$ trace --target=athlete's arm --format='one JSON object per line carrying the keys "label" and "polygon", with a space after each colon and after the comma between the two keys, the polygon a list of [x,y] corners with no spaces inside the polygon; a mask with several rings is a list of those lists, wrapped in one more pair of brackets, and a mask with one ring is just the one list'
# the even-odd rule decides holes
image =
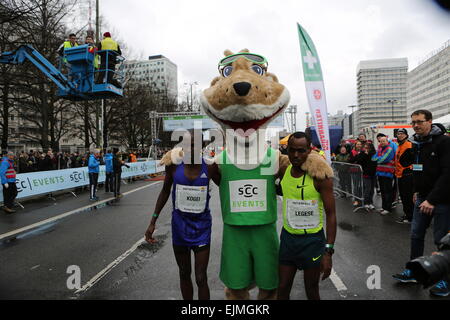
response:
{"label": "athlete's arm", "polygon": [[[315,187],[321,195],[326,215],[326,238],[327,244],[331,244],[334,245],[337,229],[335,202],[333,191],[333,184],[332,179],[316,180],[315,178],[314,183]],[[326,253],[322,259],[321,268],[321,273],[323,273],[322,281],[330,276],[332,267],[332,262],[331,255]]]}
{"label": "athlete's arm", "polygon": [[209,178],[213,180],[216,185],[219,186],[220,184],[221,176],[220,172],[219,167],[216,163],[212,163],[214,164],[208,165],[208,172]]}
{"label": "athlete's arm", "polygon": [[159,215],[166,203],[170,195],[171,188],[173,183],[173,174],[175,166],[171,164],[170,166],[166,166],[165,171],[166,173],[164,181],[163,187],[158,197],[149,226],[146,231],[145,234],[146,241],[150,243],[154,243],[157,241],[153,237],[153,233],[155,229],[156,223],[158,217],[153,216],[155,215],[159,216]]}

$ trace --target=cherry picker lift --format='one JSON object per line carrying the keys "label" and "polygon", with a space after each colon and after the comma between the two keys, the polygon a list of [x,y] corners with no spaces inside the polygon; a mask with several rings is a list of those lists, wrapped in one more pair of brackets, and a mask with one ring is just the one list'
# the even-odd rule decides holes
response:
{"label": "cherry picker lift", "polygon": [[[94,52],[89,45],[82,45],[64,50],[64,61],[67,67],[68,71],[66,75],[60,70],[63,68],[57,68],[50,63],[47,59],[31,46],[27,45],[23,45],[14,51],[4,53],[0,54],[0,63],[5,64],[22,64],[27,60],[34,64],[40,70],[57,85],[59,97],[73,101],[82,101],[100,99],[118,98],[123,96],[123,89],[110,83],[104,83],[103,79],[98,79],[102,82],[97,84],[95,80],[97,74],[107,74],[109,71],[115,74],[117,80],[121,81],[122,73],[108,69],[108,59],[116,59],[120,62],[124,60],[117,52],[110,50],[105,50]],[[97,54],[102,54],[106,55],[105,69],[96,70],[94,66],[94,60]]]}

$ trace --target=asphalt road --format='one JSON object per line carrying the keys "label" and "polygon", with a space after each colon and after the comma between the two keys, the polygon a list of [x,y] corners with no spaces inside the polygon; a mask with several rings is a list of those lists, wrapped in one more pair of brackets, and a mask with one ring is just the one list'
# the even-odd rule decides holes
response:
{"label": "asphalt road", "polygon": [[[160,242],[152,245],[141,242],[162,184],[158,182],[139,181],[123,186],[124,197],[118,202],[107,202],[96,204],[88,201],[88,194],[84,193],[75,198],[70,195],[59,195],[55,201],[44,200],[28,204],[13,215],[0,214],[0,299],[121,299],[180,300],[181,296],[178,280],[178,270],[172,250],[170,221],[171,203],[167,204],[158,221],[156,235]],[[378,213],[353,212],[350,199],[337,199],[338,231],[333,266],[335,273],[320,284],[321,299],[330,300],[405,300],[450,299],[433,297],[418,284],[401,285],[395,282],[390,276],[402,270],[409,257],[409,225],[395,224],[395,219],[401,215],[401,205],[390,215],[381,217]],[[212,192],[211,210],[213,215],[213,235],[208,275],[212,299],[222,300],[224,287],[219,278],[222,225],[218,189],[214,185]],[[68,212],[72,214],[61,219],[47,222],[35,228],[5,237],[7,233]],[[305,299],[302,274],[298,273],[292,290],[291,299]],[[380,287],[369,289],[367,283],[374,270],[380,270]],[[426,241],[425,253],[430,253],[435,249],[429,229]],[[68,288],[68,284],[77,284],[74,275],[80,273],[80,289]],[[102,201],[112,197],[101,189],[98,194]],[[251,291],[251,296],[256,298],[257,289]],[[277,203],[281,215],[281,201]],[[277,227],[281,229],[281,218]]]}

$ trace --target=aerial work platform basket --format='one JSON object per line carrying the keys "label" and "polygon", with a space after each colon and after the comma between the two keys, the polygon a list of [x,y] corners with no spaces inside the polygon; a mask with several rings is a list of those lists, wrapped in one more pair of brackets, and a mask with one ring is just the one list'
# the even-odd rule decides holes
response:
{"label": "aerial work platform basket", "polygon": [[[94,51],[92,46],[85,45],[65,49],[61,70],[67,69],[67,77],[70,81],[75,82],[80,94],[74,94],[65,90],[59,90],[58,95],[71,100],[87,100],[100,99],[117,98],[123,96],[123,90],[120,84],[123,79],[123,72],[116,70],[116,63],[119,62],[119,64],[124,60],[117,52],[110,50]],[[98,69],[94,63],[94,59],[101,58],[102,63],[98,63]],[[109,82],[106,81],[113,79],[113,81]]]}

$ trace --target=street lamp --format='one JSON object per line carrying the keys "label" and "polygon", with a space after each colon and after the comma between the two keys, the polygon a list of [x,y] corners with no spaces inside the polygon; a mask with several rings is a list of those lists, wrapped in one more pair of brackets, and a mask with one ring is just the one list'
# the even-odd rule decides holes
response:
{"label": "street lamp", "polygon": [[396,103],[399,101],[395,99],[390,99],[386,101],[389,103],[391,103],[392,113],[392,121],[394,124],[394,103]]}
{"label": "street lamp", "polygon": [[188,111],[192,111],[193,103],[192,89],[193,85],[197,85],[199,84],[195,81],[196,82],[184,83],[185,86],[190,86],[190,105],[189,102],[189,96],[187,96],[188,107]]}

